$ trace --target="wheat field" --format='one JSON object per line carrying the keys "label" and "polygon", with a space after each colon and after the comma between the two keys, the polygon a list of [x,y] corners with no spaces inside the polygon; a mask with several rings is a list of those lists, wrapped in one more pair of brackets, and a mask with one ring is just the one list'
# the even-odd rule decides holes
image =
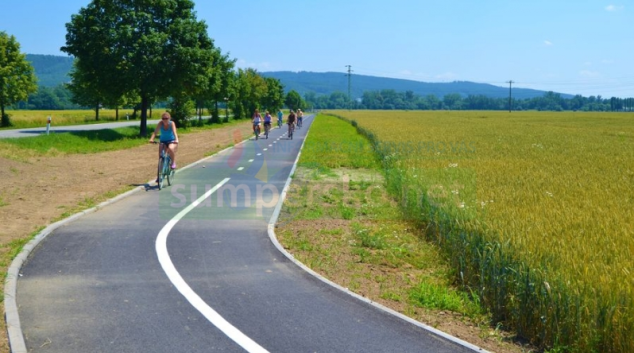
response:
{"label": "wheat field", "polygon": [[372,140],[383,161],[392,192],[399,196],[405,212],[426,224],[430,238],[442,244],[449,254],[465,287],[477,292],[498,320],[542,347],[574,351],[634,352],[634,314],[634,180],[634,113],[443,111],[332,111],[331,113],[350,121]]}

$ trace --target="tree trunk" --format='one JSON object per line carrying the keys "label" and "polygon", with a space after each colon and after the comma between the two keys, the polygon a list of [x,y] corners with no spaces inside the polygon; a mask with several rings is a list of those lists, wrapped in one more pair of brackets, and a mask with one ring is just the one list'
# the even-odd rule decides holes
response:
{"label": "tree trunk", "polygon": [[99,104],[97,104],[95,108],[96,116],[96,121],[99,121]]}
{"label": "tree trunk", "polygon": [[149,100],[147,96],[143,95],[142,97],[141,104],[141,117],[140,132],[140,136],[142,137],[146,137],[147,135],[147,111],[149,104],[148,105]]}
{"label": "tree trunk", "polygon": [[119,110],[117,106],[115,109],[116,113],[115,120],[118,121],[119,119]]}
{"label": "tree trunk", "polygon": [[10,124],[8,117],[5,120],[5,108],[4,104],[0,104],[0,123],[0,127],[8,127]]}

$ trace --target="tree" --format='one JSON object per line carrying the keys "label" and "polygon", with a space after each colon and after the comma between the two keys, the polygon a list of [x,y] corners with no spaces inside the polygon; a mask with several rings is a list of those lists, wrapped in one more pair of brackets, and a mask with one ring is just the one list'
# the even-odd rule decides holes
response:
{"label": "tree", "polygon": [[29,94],[37,91],[37,84],[33,68],[30,63],[26,60],[26,55],[20,52],[20,47],[14,36],[10,36],[3,30],[0,34],[0,122],[0,126],[10,126],[11,124],[9,117],[5,112],[5,107],[28,98]]}
{"label": "tree", "polygon": [[290,90],[287,94],[284,100],[285,105],[290,109],[295,110],[304,108],[304,104],[303,100],[301,96],[298,92],[294,90]]}
{"label": "tree", "polygon": [[265,78],[266,86],[266,94],[262,99],[261,104],[263,108],[269,110],[272,114],[279,109],[283,108],[284,102],[284,90],[283,86],[279,80],[271,77]]}
{"label": "tree", "polygon": [[211,121],[215,123],[220,122],[218,109],[218,102],[223,102],[228,103],[232,96],[231,90],[234,77],[233,69],[236,61],[235,59],[230,59],[228,54],[220,55],[220,50],[214,57],[214,76],[209,78],[210,81],[208,89],[208,98],[214,106],[209,109],[212,117]]}
{"label": "tree", "polygon": [[249,68],[245,69],[239,69],[236,75],[234,90],[233,105],[234,116],[237,118],[246,118],[251,116],[255,109],[259,108],[260,103],[267,92],[266,83],[265,79],[254,69]]}
{"label": "tree", "polygon": [[452,93],[450,94],[446,94],[443,98],[443,102],[445,106],[447,109],[456,110],[460,110],[462,107],[462,97],[460,94],[456,93]]}
{"label": "tree", "polygon": [[87,7],[83,8],[67,23],[66,45],[61,50],[77,58],[76,68],[107,101],[131,93],[140,96],[141,106],[141,118],[140,135],[147,135],[147,109],[153,101],[170,97],[182,97],[186,95],[195,95],[207,86],[207,76],[213,63],[213,41],[208,37],[206,24],[196,19],[193,9],[194,3],[190,0],[93,0]]}

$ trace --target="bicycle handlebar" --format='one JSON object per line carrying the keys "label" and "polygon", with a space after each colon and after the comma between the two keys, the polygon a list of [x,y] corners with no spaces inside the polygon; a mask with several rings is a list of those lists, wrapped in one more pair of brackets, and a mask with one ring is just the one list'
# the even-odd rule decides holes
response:
{"label": "bicycle handlebar", "polygon": [[[155,144],[164,143],[162,142],[152,141],[148,141],[148,143]],[[179,142],[178,142],[174,141],[170,143],[179,144]]]}

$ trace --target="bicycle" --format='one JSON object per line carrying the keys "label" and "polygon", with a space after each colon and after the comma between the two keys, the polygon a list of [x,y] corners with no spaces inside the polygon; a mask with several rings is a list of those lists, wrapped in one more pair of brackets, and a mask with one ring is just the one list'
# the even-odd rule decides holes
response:
{"label": "bicycle", "polygon": [[265,123],[264,125],[265,135],[266,139],[268,139],[270,128],[270,123]]}
{"label": "bicycle", "polygon": [[260,126],[258,123],[254,129],[255,140],[258,140],[260,133]]}
{"label": "bicycle", "polygon": [[297,124],[297,128],[300,129],[301,129],[302,125],[302,120],[300,119],[298,119]]}
{"label": "bicycle", "polygon": [[278,129],[281,129],[282,125],[283,125],[282,120],[278,120]]}
{"label": "bicycle", "polygon": [[296,124],[292,123],[290,124],[289,125],[289,132],[288,130],[289,139],[293,140],[293,136],[295,125]]}
{"label": "bicycle", "polygon": [[[159,158],[157,172],[157,184],[160,191],[164,187],[165,179],[170,187],[174,179],[175,173],[175,169],[171,169],[171,159],[168,153],[167,154],[168,145],[164,143],[160,142],[160,145],[162,145],[161,154]],[[157,144],[157,141],[152,143]]]}

